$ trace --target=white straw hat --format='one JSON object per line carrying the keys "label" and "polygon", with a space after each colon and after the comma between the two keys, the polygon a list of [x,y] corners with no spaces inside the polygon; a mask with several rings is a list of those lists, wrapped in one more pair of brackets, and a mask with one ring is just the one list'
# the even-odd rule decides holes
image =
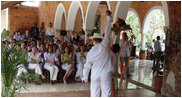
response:
{"label": "white straw hat", "polygon": [[102,34],[97,33],[93,33],[95,34],[91,37],[89,38],[91,39],[95,38],[99,38],[102,39],[104,37],[100,35]]}

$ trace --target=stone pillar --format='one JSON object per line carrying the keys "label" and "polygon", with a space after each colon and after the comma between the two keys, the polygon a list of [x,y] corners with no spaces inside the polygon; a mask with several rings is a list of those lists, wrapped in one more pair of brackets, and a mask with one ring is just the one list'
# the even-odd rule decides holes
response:
{"label": "stone pillar", "polygon": [[169,14],[169,28],[170,29],[166,30],[166,35],[165,52],[165,60],[163,76],[163,80],[162,91],[161,90],[162,95],[167,96],[180,97],[181,95],[181,1],[167,1]]}
{"label": "stone pillar", "polygon": [[141,49],[143,49],[144,51],[145,47],[145,34],[143,32],[141,35]]}
{"label": "stone pillar", "polygon": [[89,34],[93,31],[91,30],[85,30],[85,42],[86,44],[88,37],[87,39],[87,34]]}
{"label": "stone pillar", "polygon": [[61,40],[60,31],[61,30],[56,29],[56,33],[57,32],[55,36],[57,38],[60,40]]}

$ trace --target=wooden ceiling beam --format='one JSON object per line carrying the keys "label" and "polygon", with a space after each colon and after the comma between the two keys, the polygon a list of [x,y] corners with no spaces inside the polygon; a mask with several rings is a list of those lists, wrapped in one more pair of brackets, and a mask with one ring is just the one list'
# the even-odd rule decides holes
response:
{"label": "wooden ceiling beam", "polygon": [[1,10],[2,10],[15,5],[18,4],[20,4],[25,1],[2,1],[1,4]]}

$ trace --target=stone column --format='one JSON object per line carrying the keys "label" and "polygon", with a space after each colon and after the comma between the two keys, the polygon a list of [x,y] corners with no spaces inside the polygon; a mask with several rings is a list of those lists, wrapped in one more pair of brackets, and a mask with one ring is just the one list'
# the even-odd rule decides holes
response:
{"label": "stone column", "polygon": [[145,34],[143,32],[141,35],[141,49],[143,49],[144,51],[145,47],[145,42],[146,42],[145,38]]}
{"label": "stone column", "polygon": [[85,42],[86,44],[88,37],[87,39],[87,34],[90,34],[92,30],[85,30]]}

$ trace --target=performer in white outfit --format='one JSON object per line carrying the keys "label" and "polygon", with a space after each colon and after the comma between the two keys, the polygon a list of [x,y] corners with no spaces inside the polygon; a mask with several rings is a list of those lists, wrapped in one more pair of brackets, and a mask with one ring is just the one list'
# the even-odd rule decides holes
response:
{"label": "performer in white outfit", "polygon": [[[92,69],[91,74],[91,90],[90,88],[91,93],[91,97],[99,97],[100,95],[100,91],[102,91],[102,97],[107,97],[111,96],[112,79],[112,75],[114,71],[114,68],[111,62],[111,58],[110,53],[111,49],[110,44],[110,38],[111,24],[112,20],[111,13],[110,11],[106,11],[107,19],[107,23],[105,31],[105,35],[104,39],[100,34],[97,33],[93,34],[95,35],[90,38],[93,39],[93,43],[94,45],[88,53],[86,62],[84,66],[83,74],[84,78],[82,79],[82,83],[84,83],[88,81],[88,77],[90,69]],[[101,39],[103,38],[103,40]]]}
{"label": "performer in white outfit", "polygon": [[50,45],[48,47],[48,53],[44,53],[44,57],[45,63],[44,68],[48,70],[49,72],[50,70],[50,79],[53,85],[55,83],[57,79],[57,75],[59,70],[57,66],[54,64],[56,60],[57,62],[58,60],[56,57],[55,53],[53,53],[53,47],[54,46]]}
{"label": "performer in white outfit", "polygon": [[83,52],[85,51],[85,47],[83,46],[80,47],[80,53],[79,51],[76,55],[77,59],[77,63],[76,68],[77,66],[76,79],[74,80],[79,81],[83,78],[83,68],[86,61],[86,58],[87,52]]}

